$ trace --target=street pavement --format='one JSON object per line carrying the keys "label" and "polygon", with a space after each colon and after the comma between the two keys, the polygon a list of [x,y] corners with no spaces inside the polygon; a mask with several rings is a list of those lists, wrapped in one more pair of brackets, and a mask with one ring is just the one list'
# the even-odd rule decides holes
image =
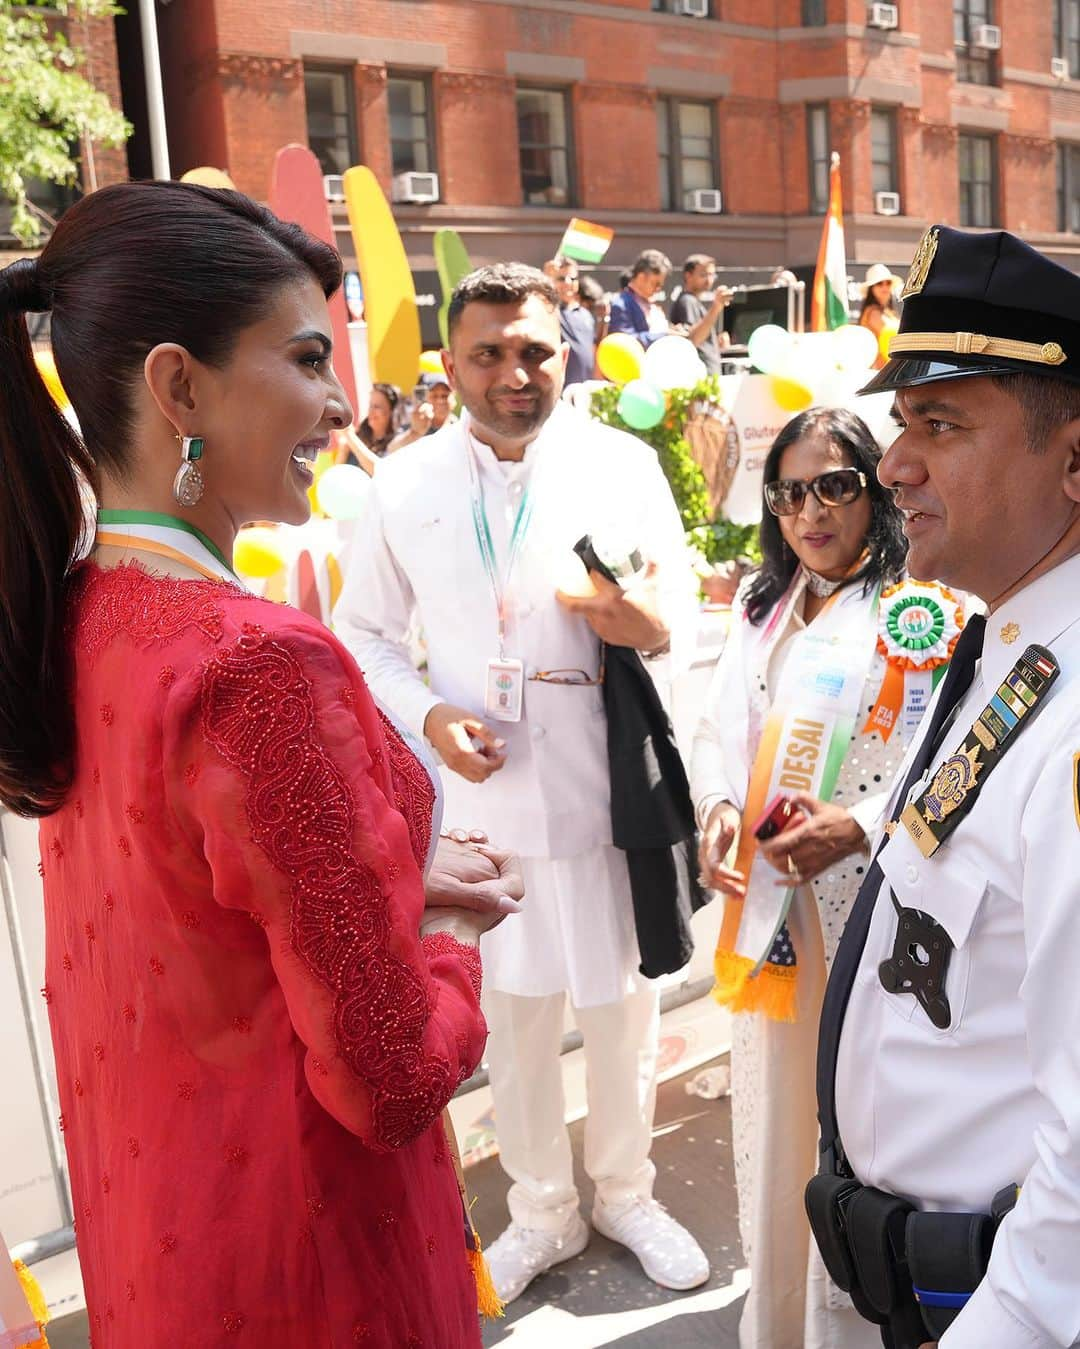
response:
{"label": "street pavement", "polygon": [[[730,1099],[704,1100],[686,1093],[685,1084],[698,1070],[663,1084],[658,1094],[653,1155],[657,1168],[656,1197],[697,1237],[709,1257],[712,1273],[706,1286],[685,1294],[661,1289],[646,1278],[633,1254],[595,1233],[584,1253],[540,1277],[508,1308],[505,1319],[487,1324],[484,1346],[512,1349],[629,1349],[737,1349],[737,1324],[746,1282],[737,1227],[731,1143]],[[506,1223],[505,1195],[509,1184],[495,1157],[469,1168],[467,1176],[477,1230],[490,1242]],[[593,1189],[581,1169],[584,1120],[570,1126],[583,1211],[589,1217]]]}

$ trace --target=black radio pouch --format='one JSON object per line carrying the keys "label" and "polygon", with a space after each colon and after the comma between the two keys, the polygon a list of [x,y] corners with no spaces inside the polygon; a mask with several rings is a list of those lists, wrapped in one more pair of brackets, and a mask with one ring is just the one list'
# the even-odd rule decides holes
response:
{"label": "black radio pouch", "polygon": [[847,1209],[853,1198],[863,1187],[853,1179],[821,1172],[812,1178],[805,1191],[805,1204],[809,1222],[827,1272],[838,1287],[850,1295],[857,1312],[866,1319],[877,1324],[884,1324],[887,1319],[876,1312],[862,1291],[847,1237]]}
{"label": "black radio pouch", "polygon": [[[916,1290],[923,1322],[930,1338],[936,1340],[942,1336],[962,1310],[962,1299],[974,1291],[986,1273],[995,1232],[995,1221],[986,1214],[911,1212],[906,1221],[905,1246],[912,1282]],[[944,1303],[952,1301],[954,1305],[934,1305],[935,1298]]]}

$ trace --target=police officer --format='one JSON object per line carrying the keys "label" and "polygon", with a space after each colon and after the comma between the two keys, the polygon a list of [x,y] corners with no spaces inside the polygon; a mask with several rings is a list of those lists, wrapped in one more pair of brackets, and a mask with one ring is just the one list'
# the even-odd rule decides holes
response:
{"label": "police officer", "polygon": [[898,777],[888,824],[846,929],[825,996],[818,1070],[823,1166],[807,1190],[807,1208],[827,1266],[891,1349],[1043,1349],[1080,1344],[1080,279],[1005,232],[967,234],[935,226],[921,242],[904,293],[903,319],[887,364],[862,392],[895,391],[894,415],[902,431],[877,469],[904,512],[911,574],[975,593],[987,606],[962,632],[947,676]]}

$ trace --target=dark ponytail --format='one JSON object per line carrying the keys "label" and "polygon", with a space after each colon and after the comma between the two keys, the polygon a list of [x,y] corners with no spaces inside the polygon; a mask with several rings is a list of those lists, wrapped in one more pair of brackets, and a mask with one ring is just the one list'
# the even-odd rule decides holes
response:
{"label": "dark ponytail", "polygon": [[[44,816],[61,807],[74,775],[74,724],[64,622],[66,578],[86,546],[84,493],[96,488],[101,468],[120,480],[128,471],[135,388],[147,353],[161,342],[177,342],[205,364],[224,365],[240,332],[266,315],[283,285],[312,274],[328,297],[341,282],[341,263],[334,250],[239,193],[170,182],[117,185],[90,194],[64,214],[39,259],[20,259],[0,273],[0,803],[21,815]],[[81,440],[54,402],[36,367],[24,315],[49,310],[56,368],[81,426]]]}

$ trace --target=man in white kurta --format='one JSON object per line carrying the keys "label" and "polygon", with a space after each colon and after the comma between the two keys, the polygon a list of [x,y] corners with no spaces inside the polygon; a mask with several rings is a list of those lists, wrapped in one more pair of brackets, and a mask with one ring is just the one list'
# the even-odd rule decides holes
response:
{"label": "man in white kurta", "polygon": [[[693,607],[694,587],[677,510],[653,450],[635,438],[595,423],[558,403],[566,357],[552,284],[534,269],[513,265],[474,272],[455,294],[446,366],[464,410],[462,420],[380,465],[357,531],[335,625],[377,695],[442,756],[448,823],[481,830],[522,857],[527,895],[524,912],[484,938],[485,1007],[490,1029],[488,1056],[501,1158],[510,1177],[511,1225],[487,1252],[503,1300],[517,1296],[537,1274],[584,1249],[589,1233],[579,1211],[564,1113],[559,1059],[566,995],[582,1033],[589,1079],[584,1166],[596,1185],[593,1225],[635,1251],[649,1277],[671,1288],[694,1287],[708,1277],[708,1263],[694,1240],[651,1198],[655,1169],[649,1159],[659,1023],[658,988],[641,976],[626,861],[612,844],[606,722],[600,677],[603,640],[653,653],[676,641]],[[635,592],[594,577],[599,594],[580,599],[559,592],[562,586],[587,579],[572,547],[585,533],[628,540],[654,566]],[[492,661],[520,662],[523,706],[519,720],[496,720],[488,711]],[[413,667],[407,639],[416,619],[427,643],[428,681]]]}

